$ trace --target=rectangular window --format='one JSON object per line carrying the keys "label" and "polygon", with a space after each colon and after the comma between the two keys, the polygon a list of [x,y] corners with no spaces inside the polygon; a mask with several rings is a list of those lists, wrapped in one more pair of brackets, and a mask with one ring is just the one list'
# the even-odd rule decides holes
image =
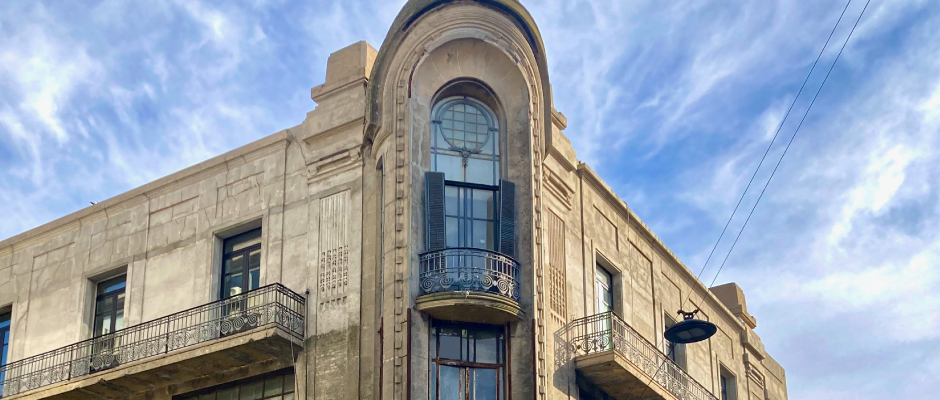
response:
{"label": "rectangular window", "polygon": [[612,275],[607,270],[601,266],[597,264],[595,271],[596,313],[598,314],[614,310],[613,305]]}
{"label": "rectangular window", "polygon": [[[670,341],[663,339],[664,341],[665,350],[667,357],[671,360],[678,366],[683,369],[686,369],[685,356],[685,344],[674,343]],[[664,331],[667,330],[678,322],[669,315],[664,313]]]}
{"label": "rectangular window", "polygon": [[736,383],[734,375],[729,372],[724,366],[720,366],[720,400],[736,400]]}
{"label": "rectangular window", "polygon": [[222,385],[174,397],[178,400],[295,400],[295,376],[293,371],[287,372],[282,371]]}
{"label": "rectangular window", "polygon": [[[0,313],[0,365],[6,365],[10,340],[11,317],[11,313]],[[3,384],[5,380],[5,371],[0,371],[0,397],[2,397],[3,389]]]}
{"label": "rectangular window", "polygon": [[435,321],[430,340],[431,351],[430,373],[431,377],[430,396],[431,400],[499,400],[505,398],[505,353],[506,345],[503,327],[494,326],[446,323]]}
{"label": "rectangular window", "polygon": [[93,336],[96,337],[105,335],[120,329],[123,327],[124,310],[126,283],[126,274],[97,283],[95,303],[95,309],[93,329]]}
{"label": "rectangular window", "polygon": [[461,186],[448,184],[445,188],[445,243],[448,248],[463,247],[477,248],[495,251],[497,243],[495,235],[496,231],[496,190]]}
{"label": "rectangular window", "polygon": [[259,228],[232,237],[224,240],[223,245],[222,274],[222,280],[220,298],[224,299],[259,287],[261,258],[261,229]]}

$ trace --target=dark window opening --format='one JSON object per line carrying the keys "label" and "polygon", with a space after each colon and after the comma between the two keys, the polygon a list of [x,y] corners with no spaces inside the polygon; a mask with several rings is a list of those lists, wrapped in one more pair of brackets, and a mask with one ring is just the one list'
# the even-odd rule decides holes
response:
{"label": "dark window opening", "polygon": [[295,400],[295,375],[293,370],[287,372],[281,371],[221,385],[174,397],[178,400]]}
{"label": "dark window opening", "polygon": [[[10,341],[11,317],[11,313],[0,313],[0,365],[6,365],[8,352]],[[5,371],[0,371],[0,397],[2,397],[3,390],[3,386],[5,379]]]}
{"label": "dark window opening", "polygon": [[223,241],[222,280],[220,298],[223,299],[240,294],[259,287],[261,258],[261,229],[259,228],[234,236]]}
{"label": "dark window opening", "polygon": [[504,328],[497,326],[466,324],[458,324],[435,321],[431,332],[430,395],[431,400],[500,400],[505,398],[505,376],[506,342]]}

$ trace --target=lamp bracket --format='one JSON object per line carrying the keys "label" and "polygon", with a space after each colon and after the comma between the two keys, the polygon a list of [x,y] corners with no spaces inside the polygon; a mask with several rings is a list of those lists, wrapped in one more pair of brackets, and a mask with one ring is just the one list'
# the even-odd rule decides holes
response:
{"label": "lamp bracket", "polygon": [[693,310],[695,311],[688,312],[681,309],[677,311],[677,314],[682,315],[684,320],[686,320],[693,319],[698,312],[701,310],[697,309]]}

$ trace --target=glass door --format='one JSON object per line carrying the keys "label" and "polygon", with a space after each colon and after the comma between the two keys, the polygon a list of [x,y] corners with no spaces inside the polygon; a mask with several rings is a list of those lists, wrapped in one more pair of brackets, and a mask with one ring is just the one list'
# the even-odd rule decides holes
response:
{"label": "glass door", "polygon": [[430,398],[434,400],[499,400],[505,398],[503,378],[504,373],[505,343],[503,328],[498,326],[442,323],[436,321],[432,331],[430,373],[431,377]]}
{"label": "glass door", "polygon": [[[603,351],[612,349],[611,335],[613,307],[612,276],[608,271],[599,265],[596,265],[595,274],[595,293],[596,299],[595,310],[598,318],[594,323],[594,327],[596,336],[595,340],[597,351]],[[606,313],[604,317],[600,315]]]}
{"label": "glass door", "polygon": [[123,324],[126,282],[126,274],[100,282],[97,286],[95,308],[95,313],[93,325],[93,339],[92,350],[93,354],[91,366],[92,371],[103,370],[118,365],[117,353],[121,343],[120,338],[113,333],[123,328]]}

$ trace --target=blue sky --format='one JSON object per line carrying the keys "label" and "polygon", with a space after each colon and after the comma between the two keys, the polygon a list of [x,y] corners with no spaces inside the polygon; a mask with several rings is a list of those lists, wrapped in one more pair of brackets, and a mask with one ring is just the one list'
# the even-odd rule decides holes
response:
{"label": "blue sky", "polygon": [[[787,370],[791,399],[929,399],[940,382],[940,267],[940,112],[940,3],[928,1],[873,1],[717,282],[735,281],[744,288],[766,347]],[[361,39],[378,47],[403,1],[102,1],[28,1],[3,1],[0,8],[0,201],[4,206],[0,238],[6,238],[300,122],[313,106],[308,90],[324,80],[327,54]],[[547,49],[556,107],[568,116],[567,134],[578,152],[696,273],[702,264],[845,3],[841,0],[682,1],[525,0],[540,27]],[[768,158],[775,161],[865,1],[855,0]],[[709,283],[731,240],[725,240],[702,277]],[[758,188],[771,171],[766,165],[757,176]],[[744,212],[730,226],[731,238],[743,221]],[[741,206],[748,211],[756,198],[756,191]]]}

